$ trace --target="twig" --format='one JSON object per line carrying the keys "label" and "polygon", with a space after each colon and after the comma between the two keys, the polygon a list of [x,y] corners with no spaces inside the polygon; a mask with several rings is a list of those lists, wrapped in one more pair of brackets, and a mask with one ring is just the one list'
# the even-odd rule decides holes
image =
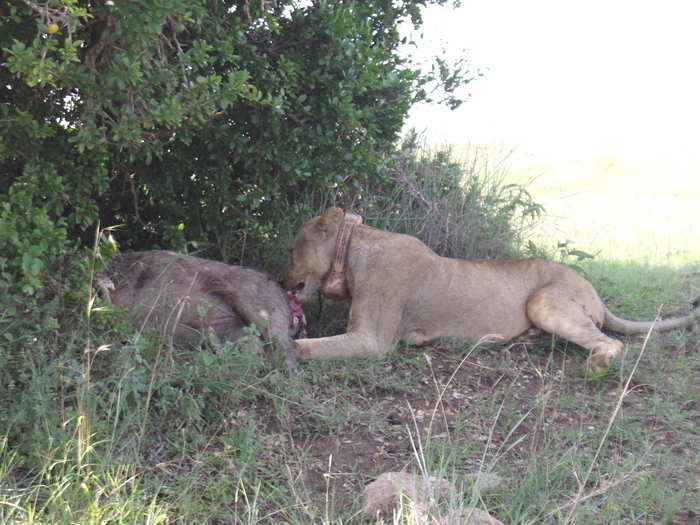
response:
{"label": "twig", "polygon": [[115,30],[117,19],[115,15],[111,14],[107,16],[105,25],[100,32],[95,42],[90,44],[85,54],[85,66],[90,76],[94,78],[97,73],[97,60],[102,51],[107,47],[109,35]]}
{"label": "twig", "polygon": [[48,6],[48,2],[44,4],[38,4],[29,0],[23,0],[25,4],[40,15],[43,23],[54,22],[60,22],[67,25],[69,20],[68,7],[65,6],[61,9],[52,8]]}
{"label": "twig", "polygon": [[133,198],[134,210],[137,221],[143,226],[145,225],[140,216],[139,210],[138,195],[135,186],[134,181],[135,173],[131,173],[128,177],[129,182],[132,195]]}

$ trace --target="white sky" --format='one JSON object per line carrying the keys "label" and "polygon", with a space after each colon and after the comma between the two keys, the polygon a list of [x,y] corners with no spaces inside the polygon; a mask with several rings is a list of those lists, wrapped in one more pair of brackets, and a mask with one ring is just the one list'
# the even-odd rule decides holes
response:
{"label": "white sky", "polygon": [[485,75],[466,87],[471,96],[456,112],[439,106],[417,106],[411,113],[409,125],[425,131],[428,142],[508,144],[548,154],[586,156],[594,152],[619,152],[628,157],[658,155],[700,157],[700,3],[692,0],[588,0],[584,1],[552,0],[463,0],[463,6],[456,10],[432,6],[425,11],[422,31],[425,37],[417,50],[422,53],[436,53],[440,43],[446,44],[449,56],[463,53],[475,70],[481,70]]}

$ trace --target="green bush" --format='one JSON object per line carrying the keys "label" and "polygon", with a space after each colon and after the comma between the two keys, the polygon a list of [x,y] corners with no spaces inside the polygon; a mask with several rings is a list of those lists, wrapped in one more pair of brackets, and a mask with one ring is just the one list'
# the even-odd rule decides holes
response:
{"label": "green bush", "polygon": [[[371,180],[381,159],[392,150],[411,104],[428,98],[428,84],[437,84],[445,102],[455,107],[459,102],[454,90],[471,79],[460,63],[451,68],[438,59],[439,67],[425,74],[400,52],[399,22],[409,20],[419,26],[421,6],[446,0],[383,0],[303,2],[280,0],[273,2],[182,0],[81,3],[71,0],[51,0],[45,3],[13,1],[0,14],[0,193],[3,231],[0,231],[0,281],[14,282],[29,295],[39,286],[38,274],[54,253],[90,243],[95,225],[121,226],[120,244],[128,249],[197,247],[212,257],[229,262],[242,259],[247,248],[276,234],[272,216],[307,193],[341,185],[349,173]],[[47,31],[54,23],[59,31]]]}

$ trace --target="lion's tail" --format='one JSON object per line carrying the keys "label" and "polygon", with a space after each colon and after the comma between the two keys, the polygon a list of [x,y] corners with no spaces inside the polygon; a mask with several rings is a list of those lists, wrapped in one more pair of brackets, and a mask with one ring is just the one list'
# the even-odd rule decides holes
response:
{"label": "lion's tail", "polygon": [[692,324],[698,319],[700,319],[700,297],[692,303],[693,307],[693,311],[689,314],[685,316],[655,321],[631,321],[619,318],[613,314],[606,308],[605,313],[604,327],[616,332],[627,335],[643,333],[648,331],[653,328],[656,331],[665,331],[688,326]]}

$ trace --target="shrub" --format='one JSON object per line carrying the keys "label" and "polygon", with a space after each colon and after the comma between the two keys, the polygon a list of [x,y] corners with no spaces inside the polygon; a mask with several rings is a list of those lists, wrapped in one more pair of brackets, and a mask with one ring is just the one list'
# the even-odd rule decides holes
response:
{"label": "shrub", "polygon": [[493,159],[484,151],[477,149],[470,152],[470,157],[461,163],[455,160],[452,149],[448,146],[433,148],[418,145],[415,136],[409,136],[392,166],[388,168],[384,184],[368,186],[357,197],[354,208],[364,214],[366,222],[387,230],[414,235],[419,238],[440,255],[465,258],[489,258],[515,255],[520,251],[524,233],[543,212],[543,207],[535,202],[523,186],[505,182],[507,158]]}

